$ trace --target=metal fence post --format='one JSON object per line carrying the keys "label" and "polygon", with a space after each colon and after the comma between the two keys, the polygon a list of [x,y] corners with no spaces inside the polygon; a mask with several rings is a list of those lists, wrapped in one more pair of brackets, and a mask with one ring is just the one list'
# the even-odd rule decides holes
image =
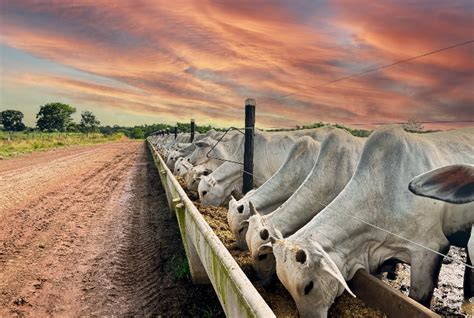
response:
{"label": "metal fence post", "polygon": [[253,189],[253,168],[254,146],[255,115],[256,103],[254,99],[249,98],[245,100],[245,134],[244,157],[244,163],[243,182],[242,193],[245,194]]}
{"label": "metal fence post", "polygon": [[176,140],[177,138],[178,130],[176,125],[174,128],[174,136]]}
{"label": "metal fence post", "polygon": [[193,119],[191,119],[191,137],[190,142],[192,143],[194,141],[195,133],[195,120]]}

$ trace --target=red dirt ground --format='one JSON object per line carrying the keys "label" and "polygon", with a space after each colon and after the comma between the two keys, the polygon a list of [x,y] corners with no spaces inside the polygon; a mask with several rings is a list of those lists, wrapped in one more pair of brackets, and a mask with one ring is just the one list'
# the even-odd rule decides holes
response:
{"label": "red dirt ground", "polygon": [[185,259],[176,222],[170,215],[163,190],[144,143],[127,141],[90,146],[73,147],[34,154],[0,162],[0,316],[58,316],[109,315],[222,316],[221,308],[211,287],[192,285],[188,278],[178,274],[176,269]]}

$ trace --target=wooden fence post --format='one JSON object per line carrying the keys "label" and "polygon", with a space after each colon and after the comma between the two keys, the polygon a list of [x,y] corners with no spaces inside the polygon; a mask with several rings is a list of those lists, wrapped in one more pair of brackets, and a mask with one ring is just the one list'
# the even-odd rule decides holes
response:
{"label": "wooden fence post", "polygon": [[177,139],[178,129],[176,125],[174,128],[174,135],[175,139]]}
{"label": "wooden fence post", "polygon": [[195,120],[193,119],[191,119],[191,135],[190,142],[192,143],[194,141],[195,133]]}
{"label": "wooden fence post", "polygon": [[254,146],[255,115],[256,103],[254,99],[249,98],[245,100],[245,134],[244,157],[244,163],[243,182],[242,193],[245,194],[253,189],[253,168]]}

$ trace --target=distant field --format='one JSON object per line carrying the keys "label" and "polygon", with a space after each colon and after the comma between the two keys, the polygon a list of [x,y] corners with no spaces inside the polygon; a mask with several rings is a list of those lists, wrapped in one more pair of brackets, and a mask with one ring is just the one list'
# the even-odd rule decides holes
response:
{"label": "distant field", "polygon": [[42,133],[36,132],[22,133],[11,133],[10,138],[6,132],[0,131],[0,159],[6,159],[31,152],[74,145],[81,145],[94,144],[112,141],[116,141],[126,137],[121,134],[116,134],[108,136],[100,134],[91,134],[87,135],[80,133]]}

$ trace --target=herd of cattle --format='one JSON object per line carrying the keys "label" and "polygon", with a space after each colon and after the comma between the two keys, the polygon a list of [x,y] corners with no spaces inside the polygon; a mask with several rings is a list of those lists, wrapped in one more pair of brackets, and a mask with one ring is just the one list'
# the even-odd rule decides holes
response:
{"label": "herd of cattle", "polygon": [[[167,164],[174,173],[185,178],[188,188],[198,191],[202,205],[228,205],[228,222],[240,248],[249,250],[257,273],[264,283],[270,283],[276,275],[293,297],[301,317],[325,317],[335,298],[346,290],[351,293],[346,281],[350,280],[360,268],[374,274],[399,262],[410,264],[411,283],[409,296],[429,307],[443,258],[438,253],[447,254],[451,245],[463,247],[468,251],[468,264],[474,263],[474,236],[470,238],[474,222],[474,156],[474,128],[423,134],[410,133],[397,126],[387,126],[373,131],[369,138],[354,137],[344,130],[327,126],[321,128],[287,132],[271,132],[255,131],[254,144],[254,189],[245,195],[241,195],[243,166],[244,135],[239,132],[224,133],[213,131],[199,135],[189,144],[189,135],[167,136],[153,136],[148,139],[167,157]],[[464,294],[466,298],[474,297],[473,269],[465,265]]]}

